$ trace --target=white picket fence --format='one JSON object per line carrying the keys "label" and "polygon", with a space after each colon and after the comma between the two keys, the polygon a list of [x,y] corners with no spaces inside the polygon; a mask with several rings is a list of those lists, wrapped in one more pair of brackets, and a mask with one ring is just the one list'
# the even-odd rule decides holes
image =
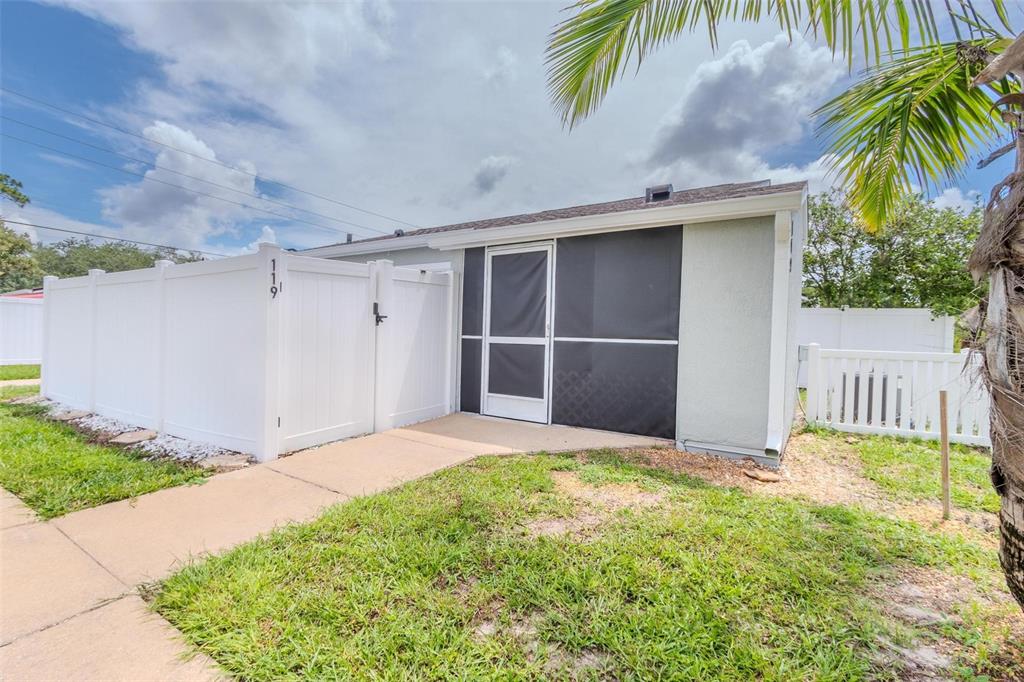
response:
{"label": "white picket fence", "polygon": [[13,297],[0,297],[0,365],[29,364],[37,364],[41,362],[43,342],[43,301],[39,299],[32,299]]}
{"label": "white picket fence", "polygon": [[[272,459],[280,453],[440,416],[452,411],[451,385],[454,291],[452,274],[394,268],[390,262],[350,263],[298,256],[264,244],[256,255],[177,265],[160,261],[155,268],[116,273],[93,271],[86,277],[45,280],[45,335],[42,381],[43,395],[68,405],[174,435],[257,455],[260,460]],[[378,325],[374,307],[384,317]]]}
{"label": "white picket fence", "polygon": [[928,353],[826,349],[811,343],[808,351],[807,422],[849,432],[879,434],[935,439],[939,438],[939,390],[947,390],[949,440],[968,444],[991,446],[989,435],[989,396],[978,379],[978,357],[967,353]]}

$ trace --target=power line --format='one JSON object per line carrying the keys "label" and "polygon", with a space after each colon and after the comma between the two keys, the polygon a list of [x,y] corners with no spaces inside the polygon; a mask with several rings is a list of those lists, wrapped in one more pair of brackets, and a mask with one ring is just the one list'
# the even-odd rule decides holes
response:
{"label": "power line", "polygon": [[7,88],[0,86],[0,90],[35,103],[116,131],[175,151],[241,173],[248,175],[261,181],[307,195],[357,211],[416,228],[421,226],[412,223],[366,209],[312,192],[304,190],[216,160],[207,158],[191,152],[152,139],[145,136],[44,101]]}
{"label": "power line", "polygon": [[179,171],[148,161],[125,155],[107,147],[95,144],[69,136],[4,115],[0,115],[0,119],[7,120],[26,127],[116,156],[130,161],[168,172],[262,201],[268,202],[354,227],[378,232],[382,234],[390,234],[389,231],[348,221],[259,195],[208,180]]}
{"label": "power line", "polygon": [[219,257],[230,257],[225,254],[210,252],[201,250],[147,242],[81,231],[72,230],[68,229],[0,218],[1,222],[12,224],[79,235],[112,240],[153,247],[171,249],[177,251],[186,251]]}
{"label": "power line", "polygon": [[342,234],[347,234],[346,230],[323,225],[285,214],[220,197],[209,193],[179,185],[98,161],[35,142],[6,133],[0,133],[4,137],[44,149],[65,156],[140,178],[144,181],[150,181],[165,185],[188,192],[245,208],[251,210],[271,215],[291,221],[304,223],[321,229]]}

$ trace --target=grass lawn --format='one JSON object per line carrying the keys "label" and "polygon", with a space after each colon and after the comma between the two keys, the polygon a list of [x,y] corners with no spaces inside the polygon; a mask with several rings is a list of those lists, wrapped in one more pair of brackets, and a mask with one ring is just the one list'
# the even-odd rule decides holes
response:
{"label": "grass lawn", "polygon": [[39,386],[0,386],[0,401],[30,396],[39,393]]}
{"label": "grass lawn", "polygon": [[83,436],[68,426],[43,419],[43,409],[32,405],[0,405],[0,485],[17,496],[43,518],[51,518],[81,509],[135,496],[168,487],[202,480],[206,475],[200,470],[169,461],[151,462],[135,456],[130,451],[88,443]]}
{"label": "grass lawn", "polygon": [[40,378],[40,365],[0,365],[0,381],[24,379],[36,379]]}
{"label": "grass lawn", "polygon": [[[895,677],[884,642],[907,642],[907,628],[885,615],[873,590],[904,570],[947,571],[979,589],[994,589],[1000,578],[995,553],[959,537],[935,533],[855,507],[832,506],[714,486],[683,475],[636,466],[614,451],[595,451],[583,456],[485,457],[391,491],[337,505],[315,522],[290,527],[183,570],[160,585],[154,607],[227,671],[244,679],[545,679],[549,678],[831,680]],[[957,641],[982,642],[975,657],[999,655],[987,646],[989,617],[981,612],[950,630]]]}
{"label": "grass lawn", "polygon": [[[904,499],[939,501],[941,496],[941,465],[940,444],[936,441],[898,439],[894,437],[875,436],[862,439],[857,446],[857,452],[863,464],[865,476],[896,497]],[[998,512],[1000,507],[999,498],[990,481],[991,456],[987,451],[951,443],[950,460],[951,498],[954,507],[976,511]]]}

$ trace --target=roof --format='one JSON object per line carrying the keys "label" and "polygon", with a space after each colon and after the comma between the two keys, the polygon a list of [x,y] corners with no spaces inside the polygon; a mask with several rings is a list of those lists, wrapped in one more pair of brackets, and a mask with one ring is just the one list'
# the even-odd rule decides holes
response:
{"label": "roof", "polygon": [[633,197],[614,201],[547,210],[539,212],[492,218],[447,225],[408,230],[400,234],[390,234],[347,242],[342,242],[316,247],[320,249],[338,246],[367,245],[374,242],[380,242],[401,237],[414,237],[465,230],[475,230],[531,224],[563,219],[673,206],[769,195],[804,190],[806,182],[798,182],[773,185],[765,181],[725,184],[673,191],[667,199],[648,202],[645,196]]}
{"label": "roof", "polygon": [[17,291],[19,292],[14,292],[2,294],[0,296],[8,298],[39,299],[43,299],[43,291]]}

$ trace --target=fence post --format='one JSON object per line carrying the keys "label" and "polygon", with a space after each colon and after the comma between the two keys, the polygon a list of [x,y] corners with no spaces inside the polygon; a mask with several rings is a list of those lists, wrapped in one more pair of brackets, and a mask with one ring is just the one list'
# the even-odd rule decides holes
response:
{"label": "fence post", "polygon": [[812,424],[817,422],[819,418],[818,411],[818,398],[821,387],[819,386],[820,376],[820,345],[816,343],[811,343],[808,347],[808,375],[806,401],[806,409],[807,421]]}
{"label": "fence post", "polygon": [[274,244],[260,243],[258,252],[260,284],[256,293],[264,299],[263,352],[263,365],[256,370],[262,373],[259,428],[256,439],[255,455],[258,461],[263,462],[275,459],[280,451],[280,378],[282,307],[285,293],[286,256],[281,248]]}
{"label": "fence post", "polygon": [[88,269],[89,282],[88,287],[89,293],[90,319],[89,340],[89,381],[87,403],[87,409],[91,412],[95,412],[96,408],[97,360],[98,345],[97,340],[98,333],[97,316],[98,311],[97,298],[97,288],[99,277],[106,272],[101,269]]}
{"label": "fence post", "polygon": [[43,341],[41,363],[41,370],[40,393],[43,397],[48,397],[48,373],[47,369],[49,362],[51,351],[51,323],[52,299],[53,285],[59,278],[55,276],[49,275],[43,277]]}
{"label": "fence post", "polygon": [[167,376],[166,367],[166,337],[168,329],[166,317],[166,269],[174,263],[168,260],[157,260],[154,264],[155,290],[155,298],[157,318],[157,329],[154,353],[156,369],[156,395],[154,421],[154,429],[160,432],[164,432],[164,423],[166,383]]}
{"label": "fence post", "polygon": [[[389,320],[384,320],[376,326],[374,393],[374,432],[384,431],[392,428],[393,387],[388,380],[389,374],[387,362],[388,348]],[[377,260],[375,268],[376,272],[375,293],[374,301],[381,315],[393,315],[394,265],[391,260]]]}
{"label": "fence post", "polygon": [[949,447],[949,437],[947,417],[947,390],[940,390],[939,395],[941,470],[942,496],[943,519],[948,520],[951,513],[950,490]]}

